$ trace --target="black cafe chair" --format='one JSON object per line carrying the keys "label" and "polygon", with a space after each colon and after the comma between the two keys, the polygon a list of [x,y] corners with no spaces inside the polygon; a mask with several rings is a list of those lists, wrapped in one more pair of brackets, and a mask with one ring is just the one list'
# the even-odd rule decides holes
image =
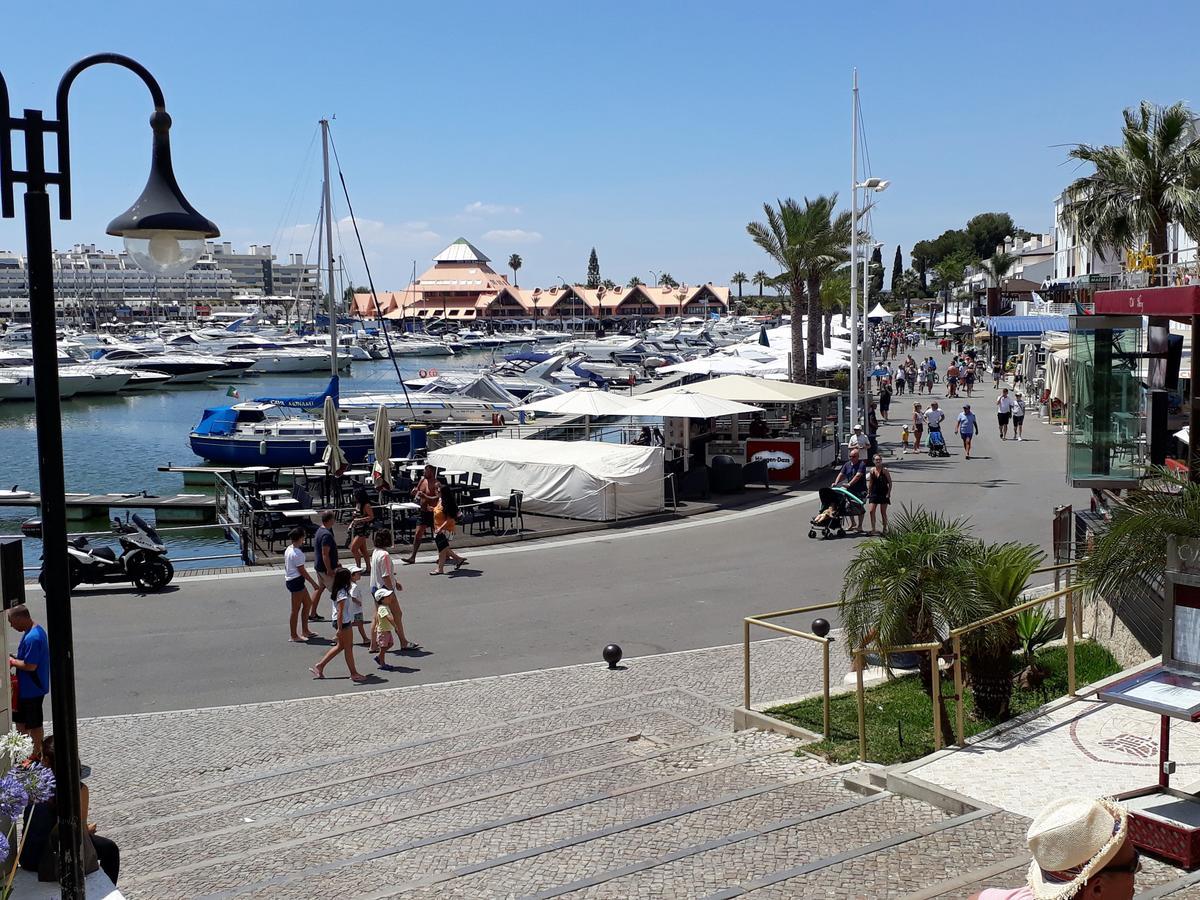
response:
{"label": "black cafe chair", "polygon": [[[524,494],[520,491],[514,490],[510,495],[507,506],[495,506],[492,514],[493,522],[492,530],[495,531],[497,526],[500,522],[513,523],[519,535],[524,529],[522,503]],[[505,533],[509,527],[505,524]]]}

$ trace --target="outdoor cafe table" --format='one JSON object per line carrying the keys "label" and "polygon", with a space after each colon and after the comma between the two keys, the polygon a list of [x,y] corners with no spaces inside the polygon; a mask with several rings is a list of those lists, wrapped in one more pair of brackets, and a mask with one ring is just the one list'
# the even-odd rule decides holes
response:
{"label": "outdoor cafe table", "polygon": [[288,506],[299,506],[299,501],[292,497],[286,497],[284,498],[277,498],[264,500],[264,505],[273,509]]}
{"label": "outdoor cafe table", "polygon": [[301,518],[315,516],[317,511],[314,509],[288,509],[281,512],[281,516],[288,518]]}
{"label": "outdoor cafe table", "polygon": [[289,496],[292,492],[288,489],[276,488],[278,489],[266,489],[259,491],[259,495],[264,498],[272,498]]}
{"label": "outdoor cafe table", "polygon": [[246,473],[259,473],[272,471],[271,467],[263,466],[247,466],[237,470]]}
{"label": "outdoor cafe table", "polygon": [[342,473],[342,477],[360,477],[370,475],[370,470],[358,469],[349,469]]}
{"label": "outdoor cafe table", "polygon": [[395,514],[397,511],[404,512],[415,512],[421,509],[420,504],[409,501],[388,504],[388,507],[393,533],[395,532]]}
{"label": "outdoor cafe table", "polygon": [[441,469],[438,474],[448,479],[466,476],[468,472],[464,470],[446,469]]}

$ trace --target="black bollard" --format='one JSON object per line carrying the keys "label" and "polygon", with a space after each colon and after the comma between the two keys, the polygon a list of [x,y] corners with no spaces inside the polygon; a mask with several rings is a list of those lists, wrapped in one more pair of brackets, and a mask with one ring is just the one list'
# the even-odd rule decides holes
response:
{"label": "black bollard", "polygon": [[604,661],[608,663],[608,669],[616,669],[618,664],[623,656],[623,652],[620,646],[614,643],[610,643],[603,648],[602,655]]}
{"label": "black bollard", "polygon": [[817,618],[812,621],[810,628],[813,634],[819,637],[823,638],[827,636],[830,630],[830,623],[826,620],[822,618]]}

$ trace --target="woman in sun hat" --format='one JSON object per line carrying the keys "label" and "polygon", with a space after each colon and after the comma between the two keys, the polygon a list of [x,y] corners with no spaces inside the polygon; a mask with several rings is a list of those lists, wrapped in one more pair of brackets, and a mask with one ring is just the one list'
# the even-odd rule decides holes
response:
{"label": "woman in sun hat", "polygon": [[973,896],[972,900],[1066,900],[1085,897],[1097,900],[1128,900],[1134,896],[1134,877],[1139,867],[1139,854],[1128,837],[1128,812],[1112,800],[1071,797],[1052,801],[1034,819],[1027,832],[1027,843],[1033,860],[1028,871],[1026,886],[1012,890],[987,889]]}

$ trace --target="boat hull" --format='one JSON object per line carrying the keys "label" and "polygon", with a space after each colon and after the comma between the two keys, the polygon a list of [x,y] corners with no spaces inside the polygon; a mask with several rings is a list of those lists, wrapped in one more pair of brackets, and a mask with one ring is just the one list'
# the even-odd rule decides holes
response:
{"label": "boat hull", "polygon": [[[240,436],[199,435],[194,433],[189,436],[193,453],[210,462],[234,466],[248,466],[263,465],[273,467],[306,466],[320,462],[327,446],[324,438],[267,437],[262,440],[250,440]],[[341,439],[339,444],[349,463],[362,463],[374,448],[374,436],[368,435]],[[405,455],[409,448],[409,437],[407,431],[397,431],[392,434],[392,455]]]}

